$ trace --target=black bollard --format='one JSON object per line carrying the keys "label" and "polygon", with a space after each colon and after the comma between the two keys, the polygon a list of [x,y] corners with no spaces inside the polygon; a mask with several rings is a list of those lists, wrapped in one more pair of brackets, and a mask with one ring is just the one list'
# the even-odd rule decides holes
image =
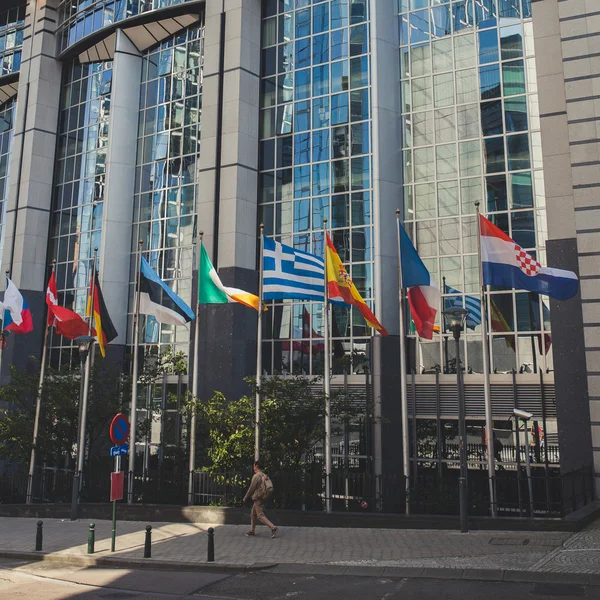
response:
{"label": "black bollard", "polygon": [[43,523],[41,520],[37,522],[36,540],[35,547],[35,551],[42,551],[43,537]]}
{"label": "black bollard", "polygon": [[94,552],[95,538],[95,525],[94,523],[90,523],[88,537],[88,554],[93,554]]}
{"label": "black bollard", "polygon": [[152,528],[149,524],[146,527],[145,539],[144,552],[144,558],[151,558],[151,534]]}
{"label": "black bollard", "polygon": [[207,562],[214,562],[215,558],[214,547],[214,529],[209,527],[208,532],[208,545],[207,558]]}

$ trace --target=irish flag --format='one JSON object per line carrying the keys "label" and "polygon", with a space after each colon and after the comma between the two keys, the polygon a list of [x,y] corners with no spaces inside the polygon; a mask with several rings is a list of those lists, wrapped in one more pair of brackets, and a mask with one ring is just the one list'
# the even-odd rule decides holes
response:
{"label": "irish flag", "polygon": [[257,296],[237,288],[227,287],[223,285],[215,269],[210,260],[203,244],[201,244],[201,253],[198,283],[198,304],[217,304],[240,303],[258,311],[260,306],[260,300]]}

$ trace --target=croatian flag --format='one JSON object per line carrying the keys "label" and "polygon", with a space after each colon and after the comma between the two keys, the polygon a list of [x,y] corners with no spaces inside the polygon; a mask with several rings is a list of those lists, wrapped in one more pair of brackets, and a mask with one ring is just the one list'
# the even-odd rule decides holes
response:
{"label": "croatian flag", "polygon": [[0,309],[4,310],[3,317],[3,330],[11,332],[15,334],[26,334],[33,330],[32,316],[26,301],[14,283],[7,277],[6,280],[6,289],[3,302],[0,302]]}
{"label": "croatian flag", "polygon": [[481,240],[481,257],[483,269],[483,284],[507,288],[521,289],[548,296],[558,300],[566,300],[575,296],[578,290],[578,278],[574,272],[546,267],[544,267],[525,251],[520,246],[486,218],[480,215]]}
{"label": "croatian flag", "polygon": [[408,298],[416,331],[420,337],[431,340],[433,336],[435,319],[440,303],[440,290],[433,280],[414,247],[403,226],[399,223],[400,233],[401,257],[402,286],[408,289]]}

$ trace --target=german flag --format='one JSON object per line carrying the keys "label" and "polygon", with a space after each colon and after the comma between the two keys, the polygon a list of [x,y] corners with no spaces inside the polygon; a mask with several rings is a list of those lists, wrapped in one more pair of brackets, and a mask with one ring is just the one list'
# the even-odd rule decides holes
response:
{"label": "german flag", "polygon": [[[97,271],[94,271],[93,284],[91,279],[90,284],[90,294],[88,300],[87,314],[89,317],[91,310],[91,303],[93,306],[93,311],[94,327],[96,332],[96,336],[102,357],[105,358],[105,346],[117,337],[118,333],[115,328],[111,320],[103,298],[99,282]],[[92,287],[93,289],[93,303],[92,301]]]}

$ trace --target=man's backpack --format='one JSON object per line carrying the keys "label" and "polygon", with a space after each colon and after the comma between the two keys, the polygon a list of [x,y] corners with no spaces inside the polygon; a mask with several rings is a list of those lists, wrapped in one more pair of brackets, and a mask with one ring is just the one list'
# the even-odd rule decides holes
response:
{"label": "man's backpack", "polygon": [[268,475],[262,474],[261,481],[259,489],[259,493],[258,495],[261,500],[265,501],[269,500],[272,496],[274,491],[274,487],[272,482]]}

